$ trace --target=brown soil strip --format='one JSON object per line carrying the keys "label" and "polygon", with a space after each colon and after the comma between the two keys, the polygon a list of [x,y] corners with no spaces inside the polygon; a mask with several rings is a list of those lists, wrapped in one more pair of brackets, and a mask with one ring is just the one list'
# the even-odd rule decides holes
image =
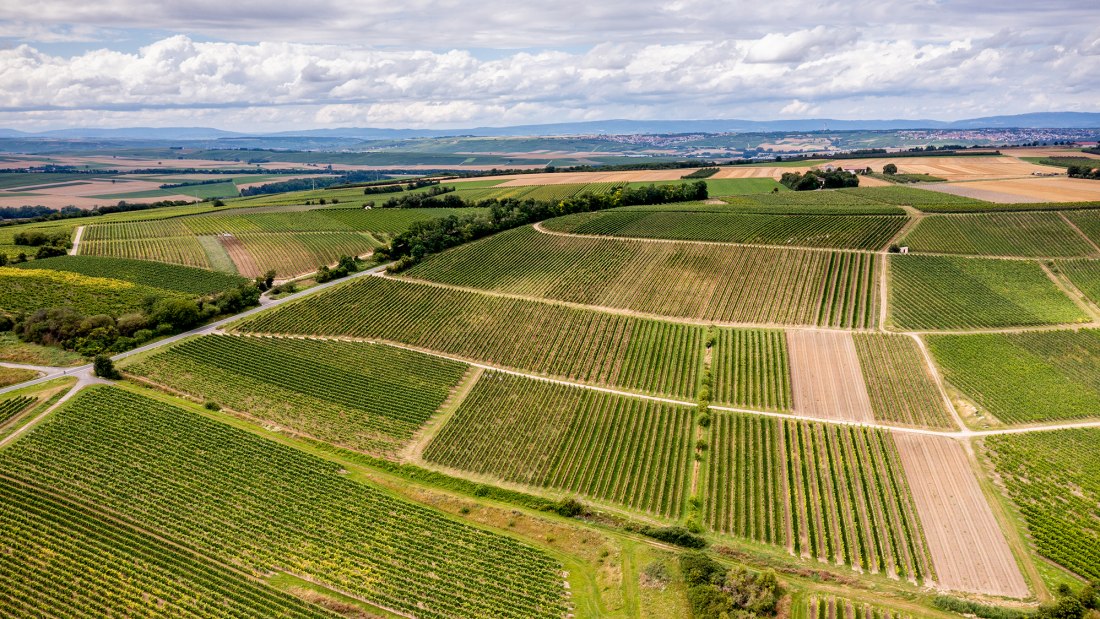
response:
{"label": "brown soil strip", "polygon": [[788,331],[787,336],[792,374],[793,412],[820,419],[832,419],[874,423],[874,417],[854,342],[849,333],[805,331]]}
{"label": "brown soil strip", "polygon": [[237,269],[238,273],[246,277],[256,277],[262,274],[259,267],[254,258],[247,249],[244,243],[231,234],[222,234],[217,236],[219,242],[229,255]]}
{"label": "brown soil strip", "polygon": [[898,452],[920,517],[940,586],[947,589],[1008,597],[1025,598],[1029,592],[999,524],[986,501],[962,445],[949,438],[893,433]]}

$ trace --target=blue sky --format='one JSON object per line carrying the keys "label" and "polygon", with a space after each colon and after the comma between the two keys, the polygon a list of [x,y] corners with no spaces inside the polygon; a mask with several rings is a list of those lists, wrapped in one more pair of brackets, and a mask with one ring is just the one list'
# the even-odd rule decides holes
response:
{"label": "blue sky", "polygon": [[0,2],[0,126],[31,130],[78,126],[207,126],[255,131],[347,126],[447,128],[621,118],[650,119],[735,118],[956,118],[1041,111],[1100,111],[1100,10],[1095,2],[989,2],[930,0],[827,3],[676,0],[672,2],[560,0],[553,3],[441,0],[285,3],[201,0],[183,3],[127,0]]}

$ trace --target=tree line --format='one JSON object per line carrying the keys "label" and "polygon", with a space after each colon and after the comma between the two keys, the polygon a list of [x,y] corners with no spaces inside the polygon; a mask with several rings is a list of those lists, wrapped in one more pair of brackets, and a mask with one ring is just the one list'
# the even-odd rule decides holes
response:
{"label": "tree line", "polygon": [[858,175],[838,169],[828,171],[810,170],[805,173],[791,172],[784,173],[780,179],[780,183],[792,190],[797,191],[851,187],[859,187]]}

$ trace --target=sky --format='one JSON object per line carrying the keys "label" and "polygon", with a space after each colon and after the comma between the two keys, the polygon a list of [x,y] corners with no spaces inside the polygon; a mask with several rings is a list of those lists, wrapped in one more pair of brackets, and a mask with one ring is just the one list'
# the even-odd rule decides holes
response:
{"label": "sky", "polygon": [[617,119],[954,119],[1044,111],[1100,111],[1100,5],[1094,0],[957,0],[808,2],[721,0],[625,1],[378,0],[291,2],[240,0],[94,0],[0,0],[0,127],[32,131],[71,127],[196,126],[255,132],[337,127],[453,128]]}

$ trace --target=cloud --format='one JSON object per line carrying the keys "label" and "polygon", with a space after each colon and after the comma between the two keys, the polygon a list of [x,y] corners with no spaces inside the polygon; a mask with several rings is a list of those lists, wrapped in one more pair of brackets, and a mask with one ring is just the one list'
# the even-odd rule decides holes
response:
{"label": "cloud", "polygon": [[[1099,97],[1094,77],[1100,69],[1100,34],[1082,3],[1051,1],[1040,11],[1024,5],[932,0],[902,3],[853,1],[842,7],[777,1],[747,9],[741,4],[689,0],[661,3],[560,1],[551,9],[527,3],[436,1],[285,4],[274,6],[249,0],[160,4],[125,0],[79,3],[42,0],[34,5],[8,6],[0,35],[25,41],[0,50],[0,125],[31,128],[60,124],[201,124],[250,129],[352,125],[442,127],[513,124],[600,118],[763,118],[814,115],[840,117],[950,117],[1058,109],[1094,110]],[[51,52],[51,37],[114,37],[125,28],[148,28],[181,34],[127,37],[152,42],[136,50],[105,41],[75,55]]]}

